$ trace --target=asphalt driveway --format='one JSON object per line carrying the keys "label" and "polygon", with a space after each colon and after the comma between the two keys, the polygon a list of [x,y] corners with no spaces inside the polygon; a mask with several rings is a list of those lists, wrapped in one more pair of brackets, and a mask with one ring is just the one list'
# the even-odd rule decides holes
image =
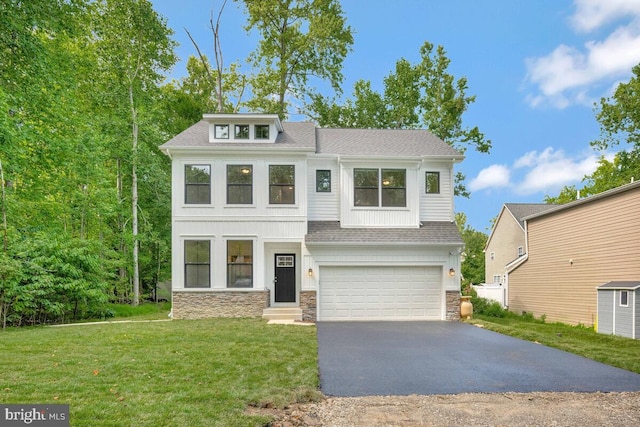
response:
{"label": "asphalt driveway", "polygon": [[581,392],[640,391],[640,375],[593,361],[570,353],[503,335],[459,322],[318,322],[317,327],[321,391],[326,395],[339,396],[438,394],[553,391],[560,392]]}

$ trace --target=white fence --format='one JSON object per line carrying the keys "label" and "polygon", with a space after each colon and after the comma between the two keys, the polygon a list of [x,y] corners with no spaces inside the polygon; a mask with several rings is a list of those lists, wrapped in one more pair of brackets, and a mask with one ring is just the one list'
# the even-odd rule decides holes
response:
{"label": "white fence", "polygon": [[503,285],[497,284],[481,284],[477,285],[473,285],[473,287],[479,297],[499,302],[504,309],[505,305],[505,289]]}

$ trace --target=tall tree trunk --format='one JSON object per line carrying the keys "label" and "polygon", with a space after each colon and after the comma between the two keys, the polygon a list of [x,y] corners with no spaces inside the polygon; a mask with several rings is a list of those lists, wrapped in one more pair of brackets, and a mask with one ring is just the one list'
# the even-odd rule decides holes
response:
{"label": "tall tree trunk", "polygon": [[133,93],[133,85],[129,84],[129,97],[132,119],[132,228],[133,250],[133,298],[132,305],[137,306],[139,303],[139,252],[138,229],[138,205],[137,170],[138,155],[137,151],[138,139],[138,135],[137,112],[135,108]]}

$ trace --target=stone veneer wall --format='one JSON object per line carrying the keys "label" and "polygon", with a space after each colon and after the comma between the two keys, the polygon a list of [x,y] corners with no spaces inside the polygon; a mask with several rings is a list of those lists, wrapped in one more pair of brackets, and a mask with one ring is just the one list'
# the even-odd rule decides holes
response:
{"label": "stone veneer wall", "polygon": [[317,306],[317,299],[315,289],[310,291],[300,291],[300,307],[302,311],[302,320],[305,322],[316,322]]}
{"label": "stone veneer wall", "polygon": [[456,321],[460,320],[460,291],[446,291],[446,320],[451,321]]}
{"label": "stone veneer wall", "polygon": [[242,291],[220,291],[188,292],[174,290],[172,294],[172,307],[173,319],[198,319],[220,317],[261,317],[264,309],[269,306],[270,297],[269,290],[244,292]]}

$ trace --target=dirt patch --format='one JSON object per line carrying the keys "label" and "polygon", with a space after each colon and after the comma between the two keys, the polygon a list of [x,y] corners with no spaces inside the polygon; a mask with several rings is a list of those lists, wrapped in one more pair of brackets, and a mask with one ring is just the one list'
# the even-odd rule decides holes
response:
{"label": "dirt patch", "polygon": [[347,398],[327,398],[317,403],[299,404],[281,410],[252,408],[249,412],[271,415],[274,419],[272,427],[325,426],[347,427],[352,426],[458,426],[462,425],[485,426],[619,426],[640,425],[640,392],[604,393],[560,393],[540,392],[532,393],[471,394],[416,396],[382,396]]}

